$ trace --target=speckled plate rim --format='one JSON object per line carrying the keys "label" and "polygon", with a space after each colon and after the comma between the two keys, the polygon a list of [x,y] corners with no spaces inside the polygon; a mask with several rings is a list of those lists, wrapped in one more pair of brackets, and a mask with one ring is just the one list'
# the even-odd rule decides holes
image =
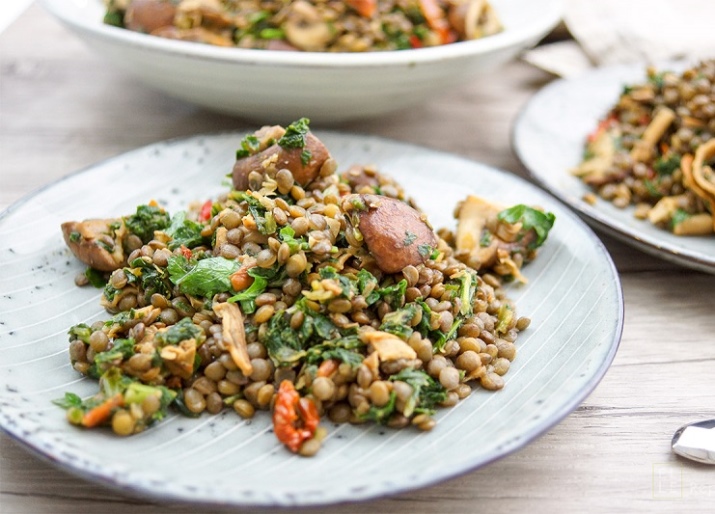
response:
{"label": "speckled plate rim", "polygon": [[[617,319],[609,321],[614,323],[607,342],[608,351],[589,377],[570,396],[569,401],[562,403],[558,410],[535,427],[500,445],[478,460],[468,457],[450,470],[443,469],[438,473],[417,481],[403,482],[366,490],[354,489],[332,497],[293,497],[287,502],[243,501],[226,501],[218,498],[214,501],[196,501],[189,497],[117,480],[116,475],[104,469],[84,469],[65,456],[48,454],[33,438],[22,433],[21,428],[9,423],[0,406],[0,429],[19,444],[41,459],[71,474],[137,498],[215,508],[248,507],[263,507],[280,508],[322,506],[372,500],[387,496],[391,496],[435,485],[467,474],[518,451],[546,433],[570,414],[593,392],[608,370],[614,359],[620,344],[624,322],[624,304],[622,288],[617,270],[608,252],[601,241],[585,223],[567,209],[562,208],[558,215],[568,217],[589,240],[610,275],[616,306]],[[0,224],[7,217],[27,204],[36,196],[71,178],[92,172],[96,168],[134,155],[156,146],[168,146],[180,144],[194,139],[233,135],[239,138],[246,132],[225,131],[186,137],[179,137],[147,145],[94,163],[38,188],[24,196],[0,213]],[[518,182],[535,196],[549,201],[548,195],[535,186],[510,173],[452,154],[390,139],[332,131],[315,131],[319,137],[331,134],[340,137],[360,138],[364,142],[372,141],[395,145],[408,150],[413,149],[459,160],[478,169],[482,168],[491,173],[500,174],[504,180]]]}
{"label": "speckled plate rim", "polygon": [[[576,88],[582,83],[598,78],[611,78],[619,86],[624,83],[619,77],[624,75],[645,74],[646,64],[638,64],[610,66],[586,72],[572,78],[558,79],[543,88],[533,96],[521,110],[514,123],[511,132],[512,150],[520,161],[532,180],[545,190],[558,198],[573,209],[591,225],[623,242],[651,255],[688,268],[715,275],[715,247],[712,257],[687,248],[688,237],[679,237],[680,248],[671,243],[666,239],[676,237],[661,230],[662,234],[650,235],[641,230],[629,227],[596,206],[589,205],[579,196],[574,196],[550,183],[551,172],[539,164],[521,143],[525,137],[533,137],[533,134],[525,134],[524,120],[528,119],[535,106],[565,87]],[[683,69],[687,63],[680,61],[671,61],[657,64],[659,69]],[[591,191],[587,187],[582,185],[581,190],[583,194]],[[572,177],[573,182],[582,184],[577,177]],[[599,120],[592,119],[594,128]],[[564,176],[568,175],[568,169],[563,169]],[[625,215],[632,216],[628,209]],[[617,99],[612,98],[609,106]],[[573,166],[579,164],[574,161]]]}
{"label": "speckled plate rim", "polygon": [[92,24],[83,18],[69,15],[60,7],[62,3],[57,0],[38,0],[41,5],[64,23],[101,38],[118,40],[126,44],[165,54],[178,54],[199,59],[228,63],[267,64],[289,67],[332,67],[336,68],[402,66],[412,66],[433,61],[446,60],[488,53],[510,47],[542,36],[558,23],[564,10],[564,0],[538,0],[543,4],[542,15],[534,18],[529,26],[520,30],[506,29],[501,33],[482,39],[457,43],[438,47],[389,52],[351,53],[288,52],[218,47],[155,37],[101,24],[101,19]]}

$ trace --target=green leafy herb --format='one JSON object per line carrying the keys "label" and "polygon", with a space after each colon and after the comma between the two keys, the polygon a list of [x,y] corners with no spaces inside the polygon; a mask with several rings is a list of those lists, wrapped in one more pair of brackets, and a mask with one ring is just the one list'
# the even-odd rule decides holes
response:
{"label": "green leafy herb", "polygon": [[205,339],[205,335],[203,329],[192,322],[191,318],[183,318],[177,323],[171,326],[166,330],[156,332],[155,341],[161,346],[168,344],[176,345],[185,340],[194,339],[199,346]]}
{"label": "green leafy herb", "polygon": [[689,213],[682,209],[678,208],[673,213],[670,221],[671,229],[674,229],[678,225],[679,225],[692,216]]}
{"label": "green leafy herb", "polygon": [[462,317],[462,319],[455,319],[450,329],[446,334],[440,332],[441,335],[438,338],[434,343],[434,353],[438,353],[443,351],[447,342],[455,337],[458,329],[464,321]]}
{"label": "green leafy herb", "polygon": [[168,245],[169,249],[173,250],[182,246],[189,248],[193,248],[202,244],[205,242],[201,232],[204,226],[192,220],[186,219],[186,211],[178,211],[171,219],[170,226],[164,231],[172,238]]}
{"label": "green leafy herb", "polygon": [[174,255],[169,258],[167,269],[169,273],[171,282],[178,286],[180,291],[185,294],[210,298],[219,293],[232,291],[230,276],[239,269],[238,261],[226,259],[222,257],[211,257],[191,262],[181,255]]}
{"label": "green leafy herb", "polygon": [[477,277],[476,272],[469,270],[462,270],[455,277],[459,282],[459,288],[458,295],[460,299],[460,314],[463,316],[471,316],[473,312],[472,306],[473,298],[477,291]]}
{"label": "green leafy herb", "polygon": [[243,313],[250,314],[256,311],[255,300],[261,293],[263,293],[272,281],[282,279],[282,271],[278,266],[270,268],[251,267],[247,272],[254,280],[250,287],[228,299],[229,303],[240,302]]}
{"label": "green leafy herb", "polygon": [[177,396],[177,392],[171,390],[163,386],[152,386],[134,381],[129,384],[124,394],[124,400],[125,404],[141,404],[147,398],[151,396],[157,397],[160,401],[159,409],[151,416],[150,423],[163,419],[166,416],[168,407],[173,403]]}
{"label": "green leafy herb", "polygon": [[369,306],[379,301],[380,295],[377,290],[379,284],[377,278],[373,276],[370,272],[362,268],[357,275],[357,283],[359,292],[364,298]]}
{"label": "green leafy herb", "polygon": [[333,341],[329,341],[310,347],[306,353],[306,362],[309,364],[316,364],[325,360],[332,359],[336,359],[348,364],[353,368],[359,367],[362,363],[364,357],[360,352],[364,345],[359,339],[357,335],[352,334],[345,336]]}
{"label": "green leafy herb", "polygon": [[312,153],[309,149],[304,149],[301,153],[301,163],[305,166],[309,163],[312,157]]}
{"label": "green leafy herb", "polygon": [[479,241],[480,247],[487,247],[491,244],[493,237],[491,233],[487,230],[484,230],[481,236]]}
{"label": "green leafy herb", "polygon": [[108,10],[104,16],[103,20],[104,24],[121,28],[125,27],[124,23],[123,12]]}
{"label": "green leafy herb", "polygon": [[92,330],[87,324],[81,323],[71,327],[68,332],[70,342],[71,341],[77,339],[82,341],[86,344],[89,344],[89,338],[92,334]]}
{"label": "green leafy herb", "polygon": [[90,267],[85,270],[85,275],[89,282],[92,286],[99,289],[104,288],[107,283],[104,273],[103,273]]}
{"label": "green leafy herb", "polygon": [[285,37],[285,33],[283,29],[279,28],[264,28],[257,34],[260,39],[272,40],[277,39],[282,39]]}
{"label": "green leafy herb", "polygon": [[271,211],[270,213],[260,202],[260,201],[248,193],[240,192],[234,195],[234,198],[245,201],[247,202],[249,211],[256,223],[259,232],[266,235],[270,235],[276,233],[277,225]]}
{"label": "green leafy herb", "polygon": [[382,407],[378,407],[372,404],[370,408],[362,417],[362,419],[380,424],[386,424],[388,421],[390,416],[395,412],[396,406],[396,394],[394,391],[390,393],[389,401]]}
{"label": "green leafy herb", "polygon": [[647,179],[643,179],[643,183],[650,196],[654,198],[659,198],[663,196],[663,195],[658,188],[658,185],[654,181]]}
{"label": "green leafy herb", "polygon": [[500,306],[497,316],[498,318],[498,322],[495,330],[497,334],[503,334],[507,332],[509,326],[512,324],[514,316],[514,312],[508,304],[505,303]]}
{"label": "green leafy herb", "polygon": [[[156,265],[141,258],[136,258],[130,264],[130,268],[123,268],[129,284],[140,284],[143,291],[145,299],[149,300],[153,294],[157,293],[168,297],[173,289],[166,270]],[[109,282],[105,289],[105,294],[108,287],[114,289]]]}
{"label": "green leafy herb", "polygon": [[379,330],[391,333],[405,340],[407,340],[413,332],[410,324],[418,310],[419,306],[413,303],[410,303],[403,308],[396,310],[385,315]]}
{"label": "green leafy herb", "polygon": [[655,160],[653,165],[653,169],[661,176],[670,175],[676,170],[680,167],[681,161],[681,156],[676,153],[672,153],[668,158],[662,157]]}
{"label": "green leafy herb", "polygon": [[648,81],[652,83],[659,90],[663,88],[664,84],[664,80],[665,72],[661,72],[659,73],[655,73],[651,75],[648,77]]}
{"label": "green leafy herb", "polygon": [[98,369],[102,369],[105,364],[112,363],[116,361],[120,362],[131,357],[134,353],[135,340],[132,337],[127,339],[115,339],[113,342],[111,347],[105,351],[96,354],[94,360],[94,364]]}
{"label": "green leafy herb", "polygon": [[416,234],[412,233],[408,231],[405,231],[405,238],[403,241],[403,246],[405,247],[409,246],[413,244],[417,237]]}
{"label": "green leafy herb", "polygon": [[540,211],[523,204],[519,204],[500,212],[496,217],[501,221],[511,224],[522,223],[522,232],[521,237],[530,230],[534,230],[536,237],[535,241],[528,245],[528,249],[535,249],[542,245],[546,240],[549,232],[553,226],[556,217],[552,213]]}
{"label": "green leafy herb", "polygon": [[436,249],[425,243],[418,246],[418,251],[421,256],[425,259],[436,259],[439,255],[440,252]]}
{"label": "green leafy herb", "polygon": [[246,136],[242,139],[240,144],[241,146],[236,153],[236,160],[241,159],[249,156],[256,153],[260,146],[260,142],[256,136],[251,134]]}
{"label": "green leafy herb", "polygon": [[70,392],[66,392],[63,398],[54,400],[53,399],[52,403],[64,409],[75,408],[81,408],[83,403],[81,398],[77,395]]}
{"label": "green leafy herb", "polygon": [[291,254],[296,253],[300,250],[309,250],[309,243],[302,238],[295,238],[295,230],[289,225],[287,225],[279,231],[278,238],[281,242],[285,242],[290,247]]}
{"label": "green leafy herb", "polygon": [[134,234],[140,238],[144,244],[148,243],[153,237],[155,230],[164,230],[169,226],[170,220],[169,214],[159,207],[147,205],[138,206],[135,214],[128,216],[124,218],[125,224],[129,232]]}
{"label": "green leafy herb", "polygon": [[404,279],[395,284],[378,289],[377,292],[380,298],[387,302],[393,309],[399,308],[403,303],[405,294],[407,287],[407,281]]}
{"label": "green leafy herb", "polygon": [[77,231],[72,231],[69,236],[69,240],[74,243],[75,243],[79,242],[82,238],[80,233]]}
{"label": "green leafy herb", "polygon": [[340,274],[331,266],[325,266],[319,270],[319,274],[322,280],[323,279],[335,280],[341,288],[342,292],[341,296],[351,300],[355,295],[357,291],[357,284],[345,276]]}
{"label": "green leafy herb", "polygon": [[304,148],[306,145],[306,140],[309,129],[309,125],[310,121],[306,118],[301,118],[288,126],[284,135],[278,141],[278,145],[286,149]]}
{"label": "green leafy herb", "polygon": [[413,389],[413,393],[406,403],[402,414],[408,417],[415,413],[433,414],[436,406],[447,399],[447,392],[442,385],[431,377],[425,372],[408,368],[405,368],[397,374],[390,377],[390,381],[403,381],[410,385]]}

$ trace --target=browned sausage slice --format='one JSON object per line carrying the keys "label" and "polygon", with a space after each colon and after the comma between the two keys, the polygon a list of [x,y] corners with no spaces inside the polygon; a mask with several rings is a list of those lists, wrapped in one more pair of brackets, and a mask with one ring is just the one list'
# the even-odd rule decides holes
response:
{"label": "browned sausage slice", "polygon": [[384,273],[399,273],[408,265],[417,265],[426,261],[438,244],[437,238],[432,229],[420,213],[404,202],[384,196],[365,194],[363,195],[348,195],[343,202],[344,209],[357,217],[359,230],[368,249],[375,259],[378,266]]}
{"label": "browned sausage slice", "polygon": [[160,28],[172,25],[176,12],[176,8],[171,2],[164,0],[133,0],[127,8],[124,19],[125,27],[130,30],[138,32],[151,33]]}
{"label": "browned sausage slice", "polygon": [[[254,171],[263,174],[271,168],[275,170],[288,169],[293,175],[295,182],[302,186],[306,186],[318,176],[321,168],[330,155],[328,150],[319,139],[309,132],[306,136],[305,146],[301,148],[283,148],[277,143],[254,155],[237,160],[233,169],[233,182],[235,190],[244,191],[249,189],[249,174]],[[305,165],[302,161],[302,154],[306,150],[310,153],[310,158]]]}

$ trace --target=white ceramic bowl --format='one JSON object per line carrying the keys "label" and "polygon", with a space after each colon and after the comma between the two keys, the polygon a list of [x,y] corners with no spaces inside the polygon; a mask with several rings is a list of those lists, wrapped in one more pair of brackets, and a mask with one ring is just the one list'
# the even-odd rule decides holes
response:
{"label": "white ceramic bowl", "polygon": [[495,69],[538,41],[555,26],[561,17],[563,0],[491,0],[505,28],[503,33],[477,40],[424,49],[353,54],[293,52],[224,48],[165,39],[104,25],[102,21],[104,9],[101,0],[39,0],[45,8],[108,60],[135,74],[150,85],[171,95],[215,110],[263,122],[289,122],[298,117],[307,116],[315,123],[330,123],[373,116],[424,102],[479,73]]}

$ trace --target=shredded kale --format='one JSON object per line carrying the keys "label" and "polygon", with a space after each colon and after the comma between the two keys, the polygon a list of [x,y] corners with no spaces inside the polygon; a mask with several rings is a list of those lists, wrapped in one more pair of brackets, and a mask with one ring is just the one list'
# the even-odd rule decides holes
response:
{"label": "shredded kale", "polygon": [[390,416],[395,412],[396,406],[396,393],[391,391],[389,401],[382,407],[378,407],[372,404],[370,408],[361,418],[367,421],[372,421],[378,424],[386,424],[388,421]]}
{"label": "shredded kale", "polygon": [[277,225],[272,213],[265,208],[260,202],[260,201],[251,195],[243,192],[240,192],[234,195],[236,199],[245,201],[247,202],[249,211],[256,223],[259,232],[265,235],[270,235],[276,233]]}
{"label": "shredded kale", "polygon": [[[167,274],[166,270],[141,258],[136,258],[130,264],[131,268],[124,268],[124,272],[130,284],[139,283],[143,291],[145,299],[148,301],[153,294],[157,293],[165,296],[169,296],[172,289],[172,285]],[[105,291],[106,294],[108,288],[112,294],[113,286],[108,282]]]}
{"label": "shredded kale", "polygon": [[154,340],[161,346],[169,344],[176,345],[185,340],[194,339],[199,346],[205,339],[205,335],[203,329],[192,322],[191,318],[184,318],[166,330],[157,332]]}
{"label": "shredded kale", "polygon": [[521,237],[530,230],[534,230],[537,239],[528,245],[528,249],[535,249],[542,245],[546,240],[549,232],[553,226],[555,219],[554,214],[547,212],[543,212],[525,205],[519,204],[500,212],[496,217],[501,221],[512,224],[522,222],[522,232]]}
{"label": "shredded kale", "polygon": [[138,206],[135,214],[125,217],[124,222],[129,232],[134,234],[140,238],[144,244],[148,243],[153,237],[155,230],[164,230],[169,226],[170,220],[169,214],[159,207],[147,205]]}
{"label": "shredded kale", "polygon": [[391,381],[401,381],[405,382],[411,386],[413,390],[411,397],[406,403],[403,414],[408,417],[415,413],[433,414],[437,405],[446,400],[447,396],[447,392],[442,385],[423,371],[406,368],[396,374],[389,377]]}
{"label": "shredded kale", "polygon": [[391,333],[405,340],[407,340],[413,332],[410,323],[420,307],[414,303],[410,303],[403,308],[389,313],[384,316],[379,330]]}
{"label": "shredded kale", "polygon": [[189,248],[193,248],[206,242],[200,233],[203,229],[203,225],[186,218],[186,211],[178,211],[171,219],[170,226],[164,231],[172,238],[168,245],[169,249],[173,250],[182,246]]}

